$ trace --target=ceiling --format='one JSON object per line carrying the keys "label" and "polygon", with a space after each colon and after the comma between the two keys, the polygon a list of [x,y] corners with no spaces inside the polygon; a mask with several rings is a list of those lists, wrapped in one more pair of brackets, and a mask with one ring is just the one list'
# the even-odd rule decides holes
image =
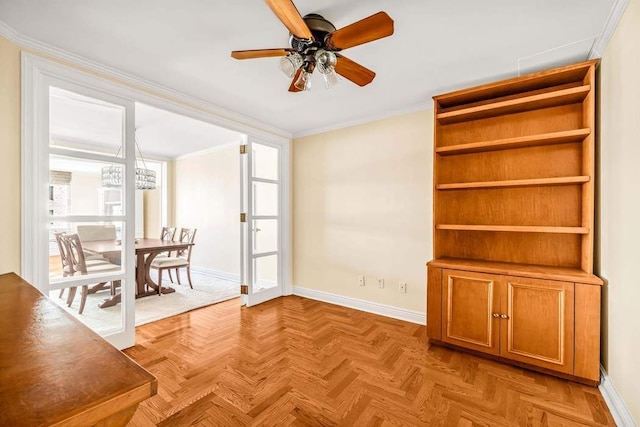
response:
{"label": "ceiling", "polygon": [[290,82],[278,69],[278,58],[238,61],[230,57],[230,50],[287,47],[288,32],[263,1],[199,0],[138,0],[84,1],[0,0],[0,19],[20,34],[209,102],[298,135],[398,112],[431,107],[430,97],[439,93],[508,77],[569,62],[584,60],[602,32],[615,0],[463,0],[445,1],[423,0],[384,1],[380,0],[295,0],[301,14],[320,13],[340,28],[381,10],[385,11],[395,20],[395,34],[391,37],[347,50],[345,55],[378,73],[372,84],[361,89],[345,79],[336,87],[325,91],[319,75],[314,75],[312,92],[287,93]]}
{"label": "ceiling", "polygon": [[[50,130],[53,144],[79,149],[87,149],[116,154],[121,145],[122,135],[122,109],[118,106],[53,87],[50,93]],[[136,102],[135,109],[136,140],[143,156],[147,158],[169,159],[207,150],[219,146],[240,142],[244,135],[217,126]]]}

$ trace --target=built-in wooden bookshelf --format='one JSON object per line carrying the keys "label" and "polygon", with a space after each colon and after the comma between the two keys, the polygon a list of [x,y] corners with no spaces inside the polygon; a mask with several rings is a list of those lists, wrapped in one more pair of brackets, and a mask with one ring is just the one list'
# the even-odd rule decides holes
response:
{"label": "built-in wooden bookshelf", "polygon": [[[594,210],[595,60],[434,97],[434,259],[429,263],[427,312],[429,336],[432,340],[488,353],[587,381],[598,382],[600,279],[593,274]],[[522,338],[533,331],[542,332],[541,337]],[[487,324],[487,330],[478,330],[477,323]]]}

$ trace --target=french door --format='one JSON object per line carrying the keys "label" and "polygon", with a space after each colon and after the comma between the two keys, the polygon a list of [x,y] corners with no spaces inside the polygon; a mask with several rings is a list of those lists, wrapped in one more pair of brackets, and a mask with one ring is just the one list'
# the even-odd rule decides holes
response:
{"label": "french door", "polygon": [[[134,314],[135,306],[134,252],[135,228],[135,110],[133,101],[112,93],[104,83],[86,84],[43,73],[32,77],[30,89],[34,100],[26,114],[34,125],[26,134],[24,149],[25,162],[30,162],[30,167],[24,171],[23,204],[25,211],[23,218],[23,274],[28,280],[63,306],[70,300],[69,312],[121,350],[135,344]],[[69,249],[62,236],[78,235],[81,242],[97,230],[103,234],[97,239],[119,242],[118,248],[105,256],[81,250],[86,265],[72,269],[66,268],[64,259]],[[119,292],[122,296],[120,305],[103,309],[98,308],[100,298],[109,298],[112,292]],[[84,312],[79,313],[81,304]],[[91,294],[84,298],[84,292]]]}
{"label": "french door", "polygon": [[241,237],[242,241],[241,272],[241,281],[245,286],[243,290],[243,303],[252,306],[282,296],[284,292],[283,280],[284,274],[283,244],[282,240],[283,192],[282,185],[283,179],[282,166],[284,161],[282,145],[267,143],[248,137],[245,145],[241,146],[241,188],[242,212]]}

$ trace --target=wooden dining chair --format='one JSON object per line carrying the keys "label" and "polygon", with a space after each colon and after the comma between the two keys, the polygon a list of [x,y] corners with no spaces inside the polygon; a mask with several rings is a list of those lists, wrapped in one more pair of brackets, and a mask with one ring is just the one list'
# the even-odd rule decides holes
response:
{"label": "wooden dining chair", "polygon": [[[105,258],[92,257],[91,259],[86,259],[79,236],[76,234],[69,234],[57,233],[56,238],[59,242],[59,246],[61,249],[61,258],[63,266],[63,277],[101,273],[120,270],[121,266],[111,263]],[[87,285],[83,285],[79,310],[79,314],[83,313],[90,287]],[[76,286],[69,288],[69,295],[67,299],[67,305],[71,306],[77,290]],[[111,282],[111,293],[115,294],[115,283]],[[95,286],[101,286],[107,282],[102,282]]]}
{"label": "wooden dining chair", "polygon": [[161,240],[168,241],[172,241],[174,240],[177,229],[177,227],[162,227],[160,238]]}
{"label": "wooden dining chair", "polygon": [[[166,270],[170,271],[175,269],[178,283],[181,284],[179,270],[181,268],[186,268],[188,281],[191,289],[193,289],[190,273],[190,262],[193,245],[197,229],[182,228],[181,231],[179,241],[191,244],[185,249],[176,251],[176,255],[154,259],[151,264],[151,268],[158,270],[158,293],[161,294],[161,287],[163,271]],[[173,281],[170,275],[171,280],[173,284]]]}
{"label": "wooden dining chair", "polygon": [[[162,227],[160,239],[164,241],[173,241],[178,227]],[[171,251],[167,251],[159,254],[156,257],[164,258],[165,257],[171,256]],[[172,283],[173,279],[172,275],[171,270],[168,270],[169,277]]]}

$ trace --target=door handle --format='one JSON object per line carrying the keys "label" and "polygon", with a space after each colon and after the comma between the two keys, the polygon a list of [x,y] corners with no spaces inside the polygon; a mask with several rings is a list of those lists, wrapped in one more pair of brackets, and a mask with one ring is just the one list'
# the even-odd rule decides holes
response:
{"label": "door handle", "polygon": [[501,314],[500,317],[504,319],[508,319],[509,317],[509,316],[505,314]]}
{"label": "door handle", "polygon": [[493,313],[492,316],[495,318],[497,318],[501,316],[497,313]]}

